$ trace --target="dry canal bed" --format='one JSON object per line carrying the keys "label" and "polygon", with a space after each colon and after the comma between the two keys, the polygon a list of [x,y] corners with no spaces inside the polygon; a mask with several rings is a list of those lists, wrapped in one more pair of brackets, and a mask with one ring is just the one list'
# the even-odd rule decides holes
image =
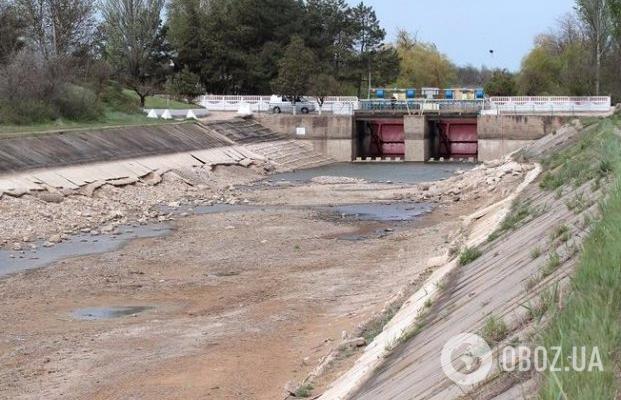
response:
{"label": "dry canal bed", "polygon": [[[452,194],[443,201],[414,201],[408,197],[422,190],[407,183],[396,185],[351,181],[347,183],[297,183],[280,187],[260,185],[244,189],[250,205],[212,213],[196,211],[171,223],[162,235],[138,238],[120,238],[121,245],[94,254],[54,260],[48,267],[13,273],[0,280],[0,398],[137,399],[283,399],[287,381],[301,381],[342,339],[343,331],[352,332],[385,306],[386,302],[425,273],[428,258],[441,254],[460,225],[459,218],[503,195],[499,189],[457,199]],[[507,188],[519,180],[519,175],[506,181]],[[73,248],[89,243],[76,238]]]}

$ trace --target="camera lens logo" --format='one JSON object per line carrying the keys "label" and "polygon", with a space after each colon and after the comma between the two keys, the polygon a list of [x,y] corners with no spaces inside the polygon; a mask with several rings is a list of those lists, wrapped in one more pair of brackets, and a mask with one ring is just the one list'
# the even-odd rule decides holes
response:
{"label": "camera lens logo", "polygon": [[470,386],[476,384],[485,380],[491,371],[493,365],[492,352],[490,347],[483,338],[475,334],[469,333],[465,333],[452,337],[444,346],[441,353],[441,364],[444,372],[449,379],[458,384],[464,386]]}

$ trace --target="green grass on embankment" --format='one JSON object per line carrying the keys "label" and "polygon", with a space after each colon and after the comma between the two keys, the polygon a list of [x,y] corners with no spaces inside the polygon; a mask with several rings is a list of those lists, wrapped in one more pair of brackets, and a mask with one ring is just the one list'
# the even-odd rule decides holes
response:
{"label": "green grass on embankment", "polygon": [[[197,109],[201,108],[200,106],[192,103],[187,103],[179,101],[173,99],[169,96],[161,95],[156,95],[154,96],[147,96],[145,100],[145,109]],[[123,93],[139,102],[139,96],[133,91],[128,89],[124,89]]]}
{"label": "green grass on embankment", "polygon": [[[620,393],[618,376],[621,365],[621,167],[621,139],[614,133],[620,118],[614,117],[600,121],[592,133],[588,134],[580,143],[545,160],[544,165],[547,170],[541,182],[541,187],[547,190],[556,190],[564,185],[578,185],[593,179],[593,190],[605,182],[613,181],[606,186],[606,200],[602,202],[600,216],[593,224],[589,237],[585,240],[582,253],[571,283],[571,292],[566,296],[562,310],[553,313],[549,324],[544,328],[538,343],[549,349],[548,357],[554,354],[553,347],[558,346],[562,348],[562,371],[545,371],[539,391],[539,398],[546,400],[575,400],[616,399]],[[572,346],[586,346],[587,367],[590,361],[593,347],[597,346],[605,371],[580,372],[571,370],[566,371],[564,367],[571,366]]]}
{"label": "green grass on embankment", "polygon": [[[59,113],[49,112],[57,115],[51,119],[46,115],[42,116],[34,115],[31,119],[28,114],[19,118],[14,116],[9,121],[16,119],[19,123],[0,123],[0,138],[19,136],[26,134],[35,134],[47,132],[88,129],[94,129],[118,126],[132,126],[171,123],[171,121],[149,119],[139,106],[139,98],[136,93],[128,89],[124,89],[116,85],[111,85],[102,92],[99,100],[83,105],[83,107],[93,112],[84,113],[89,114],[78,118],[70,118],[62,117]],[[167,109],[190,109],[201,108],[196,105],[168,99],[163,96],[148,96],[146,99],[145,108]],[[81,88],[85,93],[90,94],[87,89]],[[0,113],[0,121],[2,121],[2,113]]]}
{"label": "green grass on embankment", "polygon": [[20,136],[28,134],[37,134],[49,132],[60,131],[104,128],[118,126],[138,126],[170,123],[176,121],[172,120],[168,121],[159,119],[148,119],[144,113],[125,113],[117,111],[106,111],[101,118],[90,121],[74,121],[63,119],[59,119],[42,123],[23,125],[8,125],[0,124],[0,138]]}

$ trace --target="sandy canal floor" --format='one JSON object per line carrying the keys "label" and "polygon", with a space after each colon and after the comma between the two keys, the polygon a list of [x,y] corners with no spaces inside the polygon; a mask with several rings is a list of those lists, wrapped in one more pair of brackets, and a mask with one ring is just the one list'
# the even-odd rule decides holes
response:
{"label": "sandy canal floor", "polygon": [[[405,184],[398,185],[351,182],[344,184],[297,184],[272,187],[247,187],[241,191],[253,207],[176,219],[168,236],[134,240],[116,251],[62,260],[44,268],[11,274],[0,279],[0,399],[284,399],[287,381],[301,382],[342,339],[343,331],[354,333],[400,291],[414,286],[426,272],[428,258],[443,253],[460,226],[460,217],[501,197],[522,178],[518,172],[489,170],[465,185],[448,182],[449,187],[461,187],[459,195],[453,191],[430,202],[433,211],[411,220],[399,222],[343,217],[334,204],[367,203],[380,200],[408,201],[414,208],[422,193],[438,189]],[[83,308],[140,307],[115,318],[96,319],[96,311],[77,312]],[[314,390],[321,391],[321,379]]]}

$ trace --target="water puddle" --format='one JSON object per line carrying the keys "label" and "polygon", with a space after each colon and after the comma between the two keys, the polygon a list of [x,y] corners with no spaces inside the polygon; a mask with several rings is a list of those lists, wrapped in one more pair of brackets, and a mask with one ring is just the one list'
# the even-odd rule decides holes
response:
{"label": "water puddle", "polygon": [[264,181],[270,181],[278,183],[278,181],[307,182],[313,178],[321,176],[344,177],[364,179],[370,182],[388,182],[414,184],[418,183],[442,180],[450,177],[460,170],[464,171],[473,168],[477,164],[469,163],[439,163],[435,164],[417,163],[339,163],[335,163],[326,166],[277,174],[272,175]]}
{"label": "water puddle", "polygon": [[433,205],[426,203],[367,203],[363,204],[338,205],[326,209],[331,215],[345,219],[364,221],[373,221],[392,222],[409,221],[421,216],[432,211]]}
{"label": "water puddle", "polygon": [[100,320],[113,319],[128,316],[135,315],[151,309],[154,307],[148,306],[123,306],[121,307],[93,307],[74,310],[71,314],[74,319],[83,320]]}
{"label": "water puddle", "polygon": [[141,226],[120,226],[117,234],[103,234],[94,236],[88,233],[75,235],[67,240],[50,247],[43,247],[41,242],[37,244],[38,248],[34,250],[26,250],[22,252],[7,250],[0,250],[0,276],[20,271],[42,267],[70,257],[81,256],[110,252],[118,249],[131,240],[141,238],[150,238],[164,236],[170,233],[171,228],[168,224],[159,223]]}
{"label": "water puddle", "polygon": [[[93,236],[89,233],[77,234],[62,242],[49,247],[44,247],[42,242],[36,243],[37,248],[22,251],[0,250],[0,277],[16,272],[43,267],[71,257],[99,254],[117,250],[129,241],[134,239],[159,237],[167,235],[171,232],[171,225],[164,223],[153,223],[153,224],[133,226],[129,225],[119,227],[117,232],[113,234],[102,234]],[[331,206],[308,207],[312,209],[319,211],[320,216],[332,220],[367,221],[387,223],[397,223],[401,221],[409,221],[433,210],[432,205],[424,203],[368,203],[364,204],[351,204]],[[193,215],[212,214],[239,211],[282,209],[282,206],[269,206],[216,204],[211,206],[202,206],[182,205],[178,207],[160,206],[161,211],[175,215]],[[341,236],[337,239],[356,241],[386,236],[392,229],[382,226],[371,231],[357,232]],[[295,209],[302,209],[306,207],[291,207]]]}

